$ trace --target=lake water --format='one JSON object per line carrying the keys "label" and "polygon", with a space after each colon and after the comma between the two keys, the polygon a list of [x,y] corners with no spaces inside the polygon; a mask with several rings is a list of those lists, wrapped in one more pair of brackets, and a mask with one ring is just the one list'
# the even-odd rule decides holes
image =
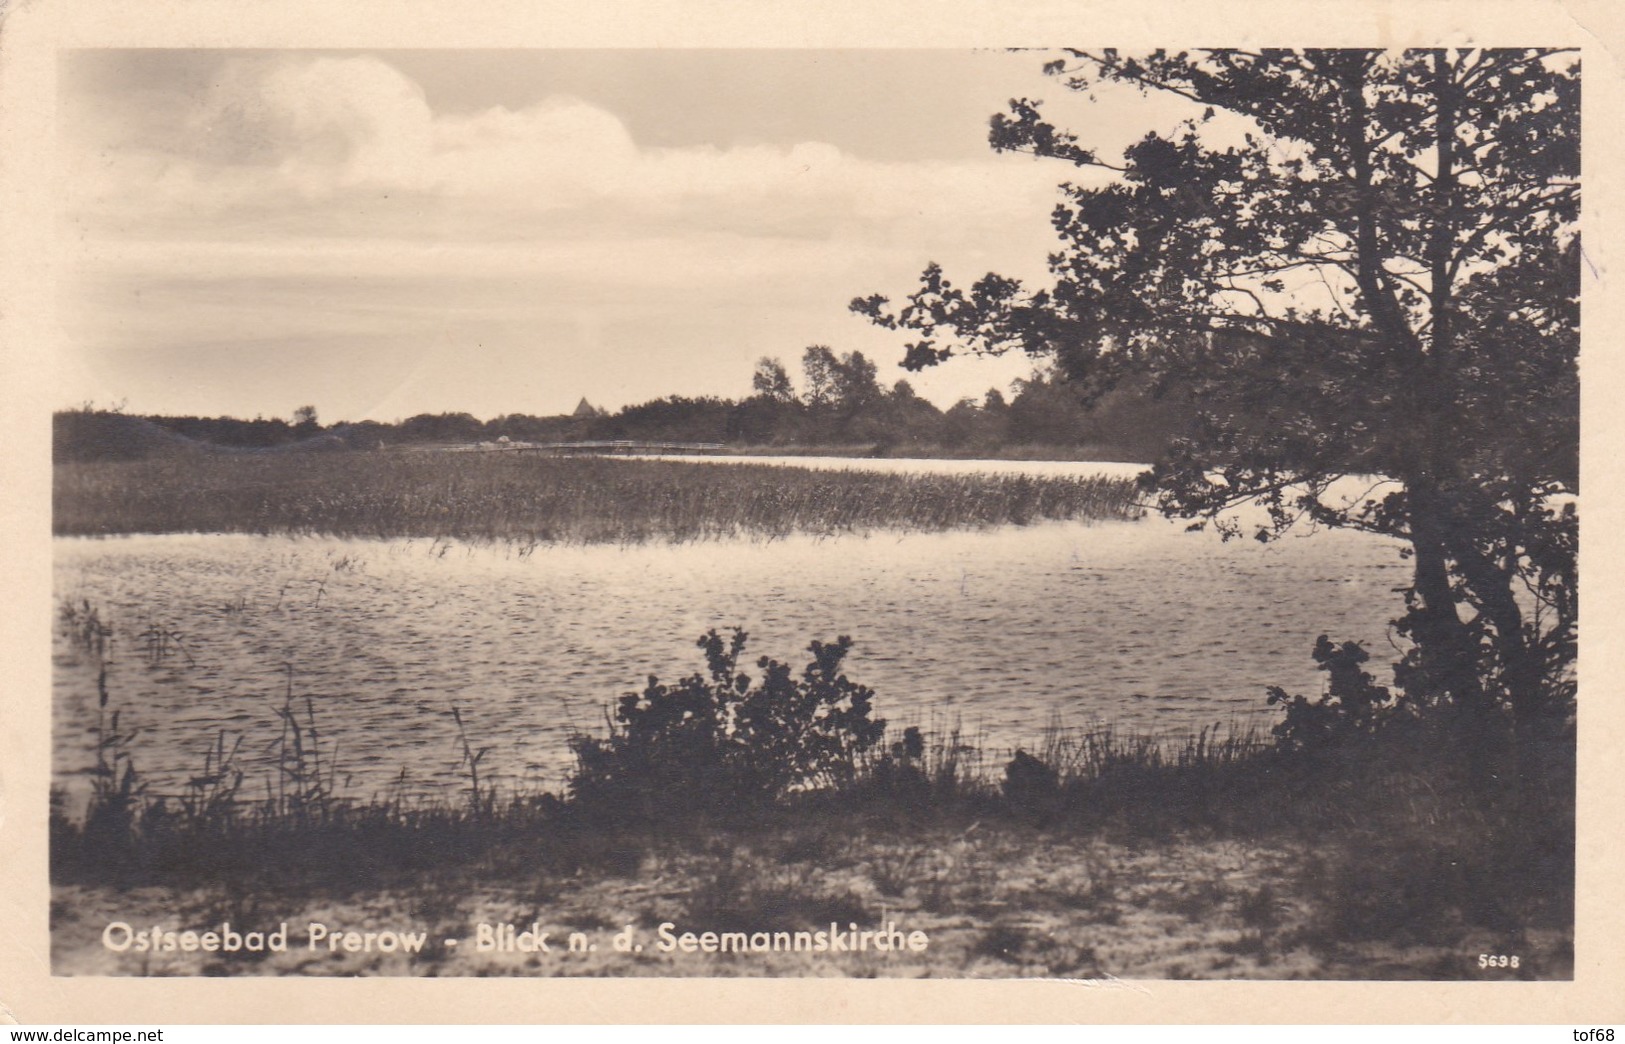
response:
{"label": "lake water", "polygon": [[707,463],[734,463],[802,467],[817,470],[859,470],[884,473],[920,473],[954,475],[975,474],[1016,474],[1043,477],[1089,477],[1101,475],[1133,479],[1148,467],[1141,463],[1026,460],[871,458],[824,456],[650,455],[635,458]]}
{"label": "lake water", "polygon": [[[406,771],[406,788],[417,795],[462,787],[454,704],[475,747],[491,747],[481,769],[507,785],[560,785],[571,729],[602,730],[606,705],[654,674],[671,681],[703,667],[694,639],[708,628],[745,627],[750,653],[804,664],[809,640],[854,637],[846,673],[876,691],[875,709],[895,726],[959,724],[996,755],[1036,743],[1050,719],[1177,737],[1212,724],[1268,727],[1266,685],[1314,694],[1323,683],[1309,656],[1317,634],[1367,641],[1378,664],[1394,659],[1386,634],[1409,573],[1394,543],[1348,532],[1322,531],[1270,543],[1230,542],[1155,517],[1136,522],[1058,523],[984,531],[631,547],[476,548],[433,543],[223,535],[56,539],[54,569],[58,598],[89,601],[116,630],[108,679],[111,702],[140,733],[135,764],[155,792],[177,792],[222,732],[244,738],[239,761],[260,794],[289,676],[296,696],[308,695],[343,792],[362,798],[385,791]],[[55,647],[56,776],[72,793],[83,794],[94,757],[96,667],[60,632]],[[158,630],[177,636],[164,656],[149,656],[142,634]],[[1043,465],[1067,473],[1100,473],[1101,465]],[[839,466],[895,467],[899,463],[840,460]],[[1026,461],[980,465],[1016,470]]]}

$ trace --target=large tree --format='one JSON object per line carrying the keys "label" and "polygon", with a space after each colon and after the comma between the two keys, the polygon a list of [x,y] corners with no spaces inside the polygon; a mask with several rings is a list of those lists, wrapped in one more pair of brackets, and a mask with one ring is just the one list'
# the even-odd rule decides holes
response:
{"label": "large tree", "polygon": [[806,388],[805,399],[808,405],[816,407],[825,406],[833,401],[836,387],[835,374],[839,366],[839,360],[828,346],[817,344],[808,346],[804,351],[802,362]]}
{"label": "large tree", "polygon": [[[1267,540],[1301,519],[1402,538],[1415,564],[1400,631],[1412,640],[1395,676],[1410,698],[1458,708],[1480,724],[1510,715],[1524,725],[1567,710],[1573,695],[1578,456],[1579,70],[1577,57],[1558,50],[1442,50],[1391,52],[1360,50],[1214,50],[1129,56],[1112,50],[1067,52],[1045,68],[1071,91],[1118,83],[1189,100],[1191,118],[1165,133],[1148,133],[1115,159],[1047,121],[1038,102],[1018,99],[992,122],[992,146],[1053,158],[1080,169],[1052,216],[1063,245],[1050,259],[1051,284],[1034,288],[992,273],[961,290],[934,264],[901,308],[877,294],[852,306],[884,327],[914,332],[904,365],[921,369],[961,352],[1050,356],[1062,372],[1098,391],[1129,375],[1195,399],[1199,418],[1146,478],[1168,515],[1221,522],[1241,503],[1259,501],[1269,513],[1254,535]],[[1351,500],[1339,495],[1348,476],[1372,476],[1368,493]]]}
{"label": "large tree", "polygon": [[765,356],[758,359],[752,380],[753,392],[776,403],[790,403],[796,401],[796,396],[791,378],[783,363],[779,359]]}
{"label": "large tree", "polygon": [[856,411],[872,405],[881,399],[884,393],[879,384],[877,366],[858,351],[842,354],[832,369],[833,399],[843,410]]}

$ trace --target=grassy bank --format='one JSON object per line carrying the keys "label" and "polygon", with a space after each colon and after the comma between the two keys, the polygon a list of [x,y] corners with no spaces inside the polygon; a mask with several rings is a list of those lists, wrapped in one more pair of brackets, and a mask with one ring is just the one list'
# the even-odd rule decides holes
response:
{"label": "grassy bank", "polygon": [[[1309,771],[1261,752],[1228,762],[1127,759],[1093,779],[1066,778],[1045,803],[1027,804],[998,780],[899,789],[869,778],[845,793],[810,796],[723,819],[701,817],[640,824],[595,819],[565,801],[519,796],[482,807],[350,807],[304,822],[250,812],[227,823],[146,822],[133,849],[95,845],[60,820],[53,850],[60,972],[525,974],[712,975],[796,974],[1023,975],[1142,978],[1565,978],[1572,974],[1572,817],[1561,800],[1469,793],[1451,773],[1389,751],[1330,772]],[[930,935],[932,950],[918,957],[839,960],[797,952],[756,955],[610,954],[577,963],[437,951],[422,959],[322,953],[223,961],[194,955],[114,955],[95,936],[110,919],[178,927],[320,921],[364,929],[405,923],[466,940],[478,922],[551,925],[558,940],[574,930],[602,938],[630,923],[649,941],[663,922],[680,931],[791,932],[829,924],[895,922]],[[1519,955],[1519,969],[1487,972],[1475,964],[1477,953]]]}
{"label": "grassy bank", "polygon": [[926,531],[1068,519],[1122,519],[1139,514],[1133,481],[1117,479],[873,474],[757,465],[546,457],[539,454],[364,453],[196,456],[159,460],[57,464],[53,481],[53,527],[57,535],[104,535],[120,533],[235,532],[381,538],[431,537],[528,545],[554,543],[626,543],[859,532],[883,528]]}
{"label": "grassy bank", "polygon": [[[1487,971],[1496,977],[1561,978],[1571,975],[1574,877],[1573,730],[1526,737],[1519,759],[1539,772],[1483,774],[1455,732],[1440,722],[1291,749],[1268,737],[1200,735],[1181,742],[1052,727],[1019,752],[984,750],[960,735],[890,730],[870,713],[873,695],[840,673],[842,643],[813,646],[813,662],[797,676],[769,661],[740,684],[740,645],[704,638],[710,671],[622,698],[607,734],[578,736],[576,773],[561,793],[501,793],[490,785],[480,737],[448,734],[463,751],[467,786],[459,801],[342,800],[314,707],[289,694],[273,746],[274,777],[249,781],[236,765],[239,744],[220,738],[182,795],[148,794],[140,777],[141,737],[120,726],[116,696],[107,694],[96,723],[95,795],[87,814],[53,809],[51,847],[59,971],[598,974],[879,974],[1206,977],[1467,978],[1484,975],[1477,954],[1519,955],[1519,968]],[[329,953],[213,959],[109,954],[97,935],[110,918],[176,926],[346,919],[355,927],[407,922],[443,936],[468,936],[477,922],[539,924],[603,935],[630,923],[651,940],[661,924],[721,932],[793,932],[834,922],[869,927],[890,917],[933,938],[929,955],[834,960],[797,951],[756,955],[608,954],[571,965],[442,951],[426,956]],[[751,754],[788,743],[818,756],[757,762]]]}

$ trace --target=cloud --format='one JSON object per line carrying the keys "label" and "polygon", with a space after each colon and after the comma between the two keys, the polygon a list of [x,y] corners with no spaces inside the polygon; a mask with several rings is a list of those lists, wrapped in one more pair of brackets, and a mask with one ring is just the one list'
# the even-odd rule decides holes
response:
{"label": "cloud", "polygon": [[229,167],[274,167],[285,179],[318,195],[351,185],[395,182],[412,174],[412,164],[428,153],[433,119],[421,89],[388,65],[374,58],[318,58],[303,61],[259,59],[234,62],[186,116],[193,150],[199,160]]}
{"label": "cloud", "polygon": [[88,234],[171,238],[352,237],[499,240],[594,228],[624,235],[687,229],[724,229],[775,236],[828,236],[857,226],[894,239],[926,227],[940,234],[961,228],[967,241],[1017,215],[1043,215],[1053,191],[1054,172],[1016,158],[927,163],[867,162],[826,143],[676,148],[640,148],[617,116],[569,96],[555,96],[522,110],[495,108],[467,115],[436,115],[415,83],[379,58],[282,56],[231,59],[204,92],[173,99],[184,108],[179,135],[141,142],[96,140],[107,128],[95,126],[74,152],[68,212]]}
{"label": "cloud", "polygon": [[[194,86],[158,86],[137,100],[112,100],[87,92],[68,98],[67,177],[61,333],[96,377],[64,376],[64,403],[122,388],[136,409],[269,414],[315,400],[325,414],[391,417],[421,410],[466,409],[478,414],[571,407],[581,394],[612,405],[672,393],[742,394],[756,356],[795,355],[818,340],[885,358],[897,355],[896,335],[872,329],[845,311],[854,294],[908,291],[926,261],[940,261],[959,279],[991,270],[1034,277],[1055,241],[1047,219],[1063,169],[1017,156],[911,162],[870,160],[817,140],[659,148],[640,143],[615,113],[561,93],[524,107],[437,113],[415,83],[380,57],[285,55],[229,56]],[[981,367],[958,376],[945,372],[910,380],[946,402],[1007,379]],[[433,355],[432,379],[403,380]],[[549,374],[518,382],[512,373]]]}

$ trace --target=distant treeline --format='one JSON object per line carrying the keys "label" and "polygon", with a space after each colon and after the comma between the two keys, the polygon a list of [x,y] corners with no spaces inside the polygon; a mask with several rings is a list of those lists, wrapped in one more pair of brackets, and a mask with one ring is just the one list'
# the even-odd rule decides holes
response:
{"label": "distant treeline", "polygon": [[882,388],[875,365],[857,351],[839,356],[823,346],[811,346],[803,356],[803,380],[799,389],[780,360],[764,358],[757,363],[752,395],[741,399],[671,396],[607,413],[583,403],[573,414],[546,416],[510,414],[483,421],[467,413],[420,414],[391,424],[374,421],[319,423],[314,407],[299,407],[292,420],[180,416],[135,416],[91,406],[56,414],[53,447],[57,461],[135,459],[210,448],[261,451],[288,449],[373,449],[410,444],[616,440],[720,443],[739,448],[827,448],[887,455],[996,455],[1050,449],[1072,457],[1083,452],[1106,459],[1151,461],[1189,421],[1189,404],[1155,397],[1132,381],[1092,400],[1057,376],[1041,375],[1015,382],[1008,397],[997,389],[942,409],[916,393],[905,379]]}

